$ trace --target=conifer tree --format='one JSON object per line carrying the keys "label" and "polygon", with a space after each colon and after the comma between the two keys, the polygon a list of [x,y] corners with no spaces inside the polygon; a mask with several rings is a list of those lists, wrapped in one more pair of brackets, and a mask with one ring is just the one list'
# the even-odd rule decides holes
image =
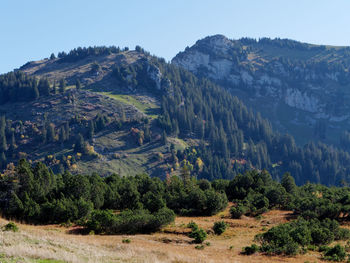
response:
{"label": "conifer tree", "polygon": [[76,89],[79,90],[81,89],[81,83],[78,78],[76,81],[76,85],[75,83],[76,87]]}
{"label": "conifer tree", "polygon": [[0,168],[2,169],[6,167],[7,159],[4,152],[1,152],[0,157]]}
{"label": "conifer tree", "polygon": [[79,133],[75,143],[74,150],[76,152],[83,153],[85,150],[85,142],[83,136]]}
{"label": "conifer tree", "polygon": [[6,129],[6,121],[5,116],[2,116],[0,119],[0,152],[5,152],[7,149],[7,145],[5,129]]}
{"label": "conifer tree", "polygon": [[164,144],[165,146],[168,142],[167,133],[166,135],[165,129],[162,134],[162,138],[161,138],[163,146]]}
{"label": "conifer tree", "polygon": [[65,92],[66,88],[66,83],[64,79],[61,79],[59,85],[59,92],[63,94]]}

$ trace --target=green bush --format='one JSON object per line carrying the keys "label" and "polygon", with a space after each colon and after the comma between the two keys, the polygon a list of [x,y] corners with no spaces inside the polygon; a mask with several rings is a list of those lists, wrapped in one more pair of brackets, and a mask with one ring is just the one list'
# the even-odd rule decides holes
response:
{"label": "green bush", "polygon": [[217,221],[219,222],[215,222],[213,228],[214,232],[216,235],[220,235],[225,232],[227,225],[224,221]]}
{"label": "green bush", "polygon": [[122,243],[127,243],[127,244],[131,243],[131,240],[129,239],[124,239],[123,238]]}
{"label": "green bush", "polygon": [[18,232],[19,230],[18,226],[13,222],[10,222],[4,226],[3,229],[5,231],[9,231]]}
{"label": "green bush", "polygon": [[230,210],[231,218],[236,219],[240,219],[242,215],[245,215],[243,214],[247,213],[248,209],[247,207],[240,204],[239,203],[236,207],[232,206]]}
{"label": "green bush", "polygon": [[199,228],[197,224],[193,221],[192,220],[189,224],[188,222],[187,228],[191,228],[193,231],[198,229]]}
{"label": "green bush", "polygon": [[204,249],[204,245],[197,245],[196,244],[195,249],[199,250],[203,250]]}
{"label": "green bush", "polygon": [[190,237],[194,239],[193,242],[199,244],[204,242],[207,237],[207,233],[201,228],[193,230],[192,231],[189,235],[189,237]]}
{"label": "green bush", "polygon": [[344,247],[338,244],[331,248],[330,248],[324,252],[324,258],[325,260],[336,261],[342,261],[344,260],[346,256],[346,252]]}
{"label": "green bush", "polygon": [[255,239],[261,243],[261,251],[271,254],[277,254],[294,255],[302,251],[300,247],[307,247],[313,250],[316,250],[316,246],[320,246],[319,251],[324,251],[320,245],[326,245],[336,240],[345,239],[348,235],[348,231],[339,227],[339,223],[334,220],[327,219],[322,221],[316,219],[308,220],[301,218],[292,222],[279,225],[270,229],[263,234],[257,235]]}
{"label": "green bush", "polygon": [[97,210],[93,212],[90,218],[86,224],[87,229],[91,231],[92,229],[95,233],[110,234],[122,234],[149,233],[154,232],[158,230],[163,226],[168,224],[174,221],[175,215],[173,211],[167,208],[161,208],[158,212],[152,214],[147,210],[127,210],[120,213],[116,215],[112,211],[108,210]]}
{"label": "green bush", "polygon": [[259,251],[259,246],[255,244],[250,245],[252,246],[247,246],[243,248],[243,253],[247,255],[250,255],[255,253]]}

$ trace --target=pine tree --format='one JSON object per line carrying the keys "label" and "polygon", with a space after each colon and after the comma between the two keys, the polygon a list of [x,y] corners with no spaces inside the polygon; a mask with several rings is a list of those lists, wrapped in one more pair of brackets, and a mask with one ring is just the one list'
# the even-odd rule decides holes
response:
{"label": "pine tree", "polygon": [[6,167],[7,159],[4,152],[1,152],[0,157],[0,169],[4,169]]}
{"label": "pine tree", "polygon": [[165,129],[162,134],[162,136],[161,140],[163,145],[166,145],[168,142],[167,133],[166,135]]}
{"label": "pine tree", "polygon": [[94,124],[93,120],[91,120],[89,121],[88,130],[88,138],[91,139],[93,138],[94,134]]}
{"label": "pine tree", "polygon": [[12,153],[14,152],[14,151],[17,147],[15,139],[15,134],[13,129],[11,132],[11,139],[9,151]]}
{"label": "pine tree", "polygon": [[37,99],[40,97],[40,94],[37,86],[34,86],[32,96],[32,98],[36,100]]}
{"label": "pine tree", "polygon": [[6,121],[5,116],[2,116],[0,119],[0,152],[5,152],[7,149],[7,144],[5,131],[6,127]]}
{"label": "pine tree", "polygon": [[59,130],[59,142],[63,144],[65,142],[66,138],[66,136],[64,126],[62,126]]}
{"label": "pine tree", "polygon": [[69,140],[70,136],[70,131],[69,124],[67,121],[64,126],[65,136],[65,141]]}
{"label": "pine tree", "polygon": [[50,123],[47,127],[47,138],[48,142],[54,142],[55,140],[55,128],[54,124]]}
{"label": "pine tree", "polygon": [[64,79],[61,79],[59,85],[59,92],[63,94],[65,92],[66,88],[66,83]]}
{"label": "pine tree", "polygon": [[76,89],[79,90],[81,89],[81,83],[78,78],[76,81],[76,85],[75,83],[76,87]]}
{"label": "pine tree", "polygon": [[74,150],[76,152],[83,153],[85,150],[85,142],[83,136],[79,133],[75,143]]}

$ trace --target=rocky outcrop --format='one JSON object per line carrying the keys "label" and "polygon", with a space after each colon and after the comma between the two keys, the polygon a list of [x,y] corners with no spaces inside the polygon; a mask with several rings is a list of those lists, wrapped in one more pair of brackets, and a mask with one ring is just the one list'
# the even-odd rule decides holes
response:
{"label": "rocky outcrop", "polygon": [[[244,102],[253,106],[256,111],[268,112],[270,121],[279,125],[284,122],[286,128],[286,121],[278,118],[281,114],[277,113],[278,105],[285,105],[295,110],[295,116],[301,116],[305,113],[309,114],[307,124],[316,123],[318,119],[327,120],[331,122],[349,122],[350,129],[350,120],[348,114],[350,110],[350,102],[344,100],[344,96],[350,96],[350,92],[344,94],[345,87],[350,84],[350,77],[348,69],[344,68],[344,64],[350,65],[350,56],[345,58],[343,49],[326,49],[322,46],[311,45],[288,40],[259,40],[261,41],[243,39],[239,40],[231,40],[220,34],[197,41],[192,47],[188,47],[173,58],[172,63],[184,68],[202,77],[206,77],[225,87],[241,98]],[[303,125],[302,121],[290,118],[290,122]]]}

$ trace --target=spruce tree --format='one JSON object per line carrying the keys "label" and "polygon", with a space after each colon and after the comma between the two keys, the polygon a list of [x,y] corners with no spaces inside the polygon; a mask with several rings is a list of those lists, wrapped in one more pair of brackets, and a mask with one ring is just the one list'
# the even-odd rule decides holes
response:
{"label": "spruce tree", "polygon": [[169,142],[168,141],[167,135],[165,131],[165,129],[162,134],[162,144],[165,145]]}
{"label": "spruce tree", "polygon": [[79,133],[75,143],[74,150],[76,152],[83,153],[85,150],[85,142],[83,136]]}
{"label": "spruce tree", "polygon": [[6,167],[7,159],[4,152],[1,152],[0,157],[0,169],[4,169]]}
{"label": "spruce tree", "polygon": [[66,83],[64,79],[61,79],[59,85],[59,92],[63,94],[65,92],[66,88]]}
{"label": "spruce tree", "polygon": [[77,88],[75,89],[80,90],[82,86],[81,87],[81,83],[78,78],[76,81],[76,85],[75,83],[76,87]]}
{"label": "spruce tree", "polygon": [[6,123],[5,116],[2,116],[0,120],[0,152],[5,152],[7,149],[7,144],[5,131],[6,127]]}

